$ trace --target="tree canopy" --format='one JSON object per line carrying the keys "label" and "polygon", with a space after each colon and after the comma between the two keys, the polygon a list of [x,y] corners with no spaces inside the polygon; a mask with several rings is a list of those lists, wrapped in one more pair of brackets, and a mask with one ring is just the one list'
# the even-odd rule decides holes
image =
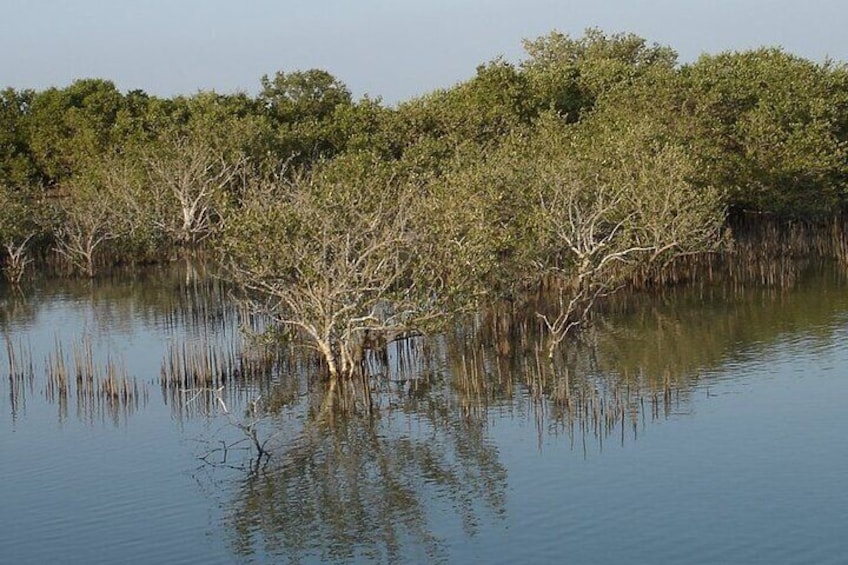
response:
{"label": "tree canopy", "polygon": [[80,272],[92,277],[101,265],[165,259],[181,252],[206,251],[228,266],[232,277],[281,325],[322,352],[334,374],[348,374],[363,344],[374,331],[399,335],[428,330],[433,321],[555,281],[561,293],[559,311],[540,313],[555,342],[580,323],[597,298],[616,289],[635,273],[660,267],[680,255],[710,252],[721,242],[728,211],[747,211],[772,217],[810,220],[839,216],[848,202],[848,67],[837,62],[814,63],[773,47],[709,55],[681,66],[673,49],[633,35],[590,29],[577,38],[556,31],[524,42],[526,56],[518,63],[499,58],[481,64],[467,81],[390,107],[370,96],[355,100],[344,82],[322,69],[283,71],[261,77],[258,94],[204,92],[164,99],[136,90],[122,94],[109,80],[88,78],[40,91],[0,91],[0,235],[5,251],[2,265],[11,279],[20,280],[32,248],[47,256],[53,249]]}

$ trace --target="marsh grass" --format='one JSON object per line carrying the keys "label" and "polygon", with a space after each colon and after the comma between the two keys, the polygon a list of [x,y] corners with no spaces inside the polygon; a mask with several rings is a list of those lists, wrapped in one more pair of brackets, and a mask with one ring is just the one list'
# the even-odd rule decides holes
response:
{"label": "marsh grass", "polygon": [[[47,401],[58,406],[60,418],[67,418],[73,401],[77,417],[84,421],[111,419],[116,424],[148,403],[149,397],[147,389],[134,378],[130,377],[123,360],[115,360],[110,356],[102,363],[97,363],[90,336],[86,334],[71,343],[70,349],[56,335],[52,348],[47,352],[43,365],[43,394]],[[22,404],[25,389],[31,393],[35,388],[36,378],[36,363],[30,346],[21,341],[15,346],[7,337],[6,348],[9,359],[9,377],[13,399],[13,410]]]}
{"label": "marsh grass", "polygon": [[201,416],[212,416],[222,412],[221,403],[236,412],[260,397],[263,411],[273,414],[294,403],[302,392],[302,377],[320,372],[319,363],[309,352],[286,345],[272,345],[254,336],[239,335],[223,339],[215,339],[209,336],[193,340],[172,341],[168,346],[160,368],[159,383],[164,402],[171,406],[173,416],[180,420]]}
{"label": "marsh grass", "polygon": [[160,383],[166,387],[174,387],[186,389],[201,388],[217,388],[227,383],[228,379],[237,377],[241,372],[238,356],[234,344],[224,350],[216,344],[212,344],[204,340],[196,343],[172,343],[163,362],[160,375]]}
{"label": "marsh grass", "polygon": [[22,381],[24,380],[31,381],[34,377],[34,368],[32,358],[31,345],[19,339],[16,345],[7,333],[4,338],[8,362],[8,375],[10,380]]}
{"label": "marsh grass", "polygon": [[787,289],[797,284],[799,275],[813,264],[829,261],[836,261],[848,266],[848,218],[840,216],[816,220],[795,220],[779,218],[764,214],[737,212],[728,220],[728,238],[724,246],[712,253],[678,256],[667,264],[636,270],[628,285],[633,290],[660,289],[683,284],[710,285],[729,283],[742,288],[767,287]]}
{"label": "marsh grass", "polygon": [[32,360],[31,345],[19,339],[15,344],[7,333],[5,340],[6,352],[8,360],[8,373],[10,408],[13,421],[17,419],[18,415],[25,409],[27,392],[32,393],[35,377],[35,372]]}

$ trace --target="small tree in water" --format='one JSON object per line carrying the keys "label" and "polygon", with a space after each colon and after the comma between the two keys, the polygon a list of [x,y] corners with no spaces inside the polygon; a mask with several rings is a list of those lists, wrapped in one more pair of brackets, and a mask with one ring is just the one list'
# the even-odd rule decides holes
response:
{"label": "small tree in water", "polygon": [[220,150],[203,140],[198,138],[198,134],[182,135],[170,133],[165,135],[160,148],[146,156],[145,163],[149,181],[146,195],[139,194],[137,203],[150,218],[155,229],[166,235],[174,244],[190,247],[196,246],[214,234],[218,227],[221,211],[226,201],[228,187],[240,171],[240,162],[229,162]]}
{"label": "small tree in water", "polygon": [[539,242],[536,263],[542,274],[552,276],[558,283],[559,295],[558,311],[549,315],[539,314],[549,333],[548,354],[553,357],[554,350],[570,332],[584,323],[599,299],[626,284],[637,270],[664,264],[683,254],[702,253],[715,249],[721,240],[724,212],[720,193],[710,187],[697,187],[690,181],[697,166],[683,148],[663,139],[662,131],[647,119],[635,122],[609,121],[596,114],[563,137],[557,126],[542,128],[541,140],[543,148],[533,162],[532,189],[539,206],[535,219]]}
{"label": "small tree in water", "polygon": [[125,218],[118,208],[118,194],[123,180],[118,173],[108,168],[108,160],[93,165],[87,170],[67,180],[63,187],[65,194],[55,200],[52,227],[55,240],[55,250],[68,260],[69,264],[79,272],[91,278],[95,276],[99,255],[108,244],[124,236],[127,232]]}
{"label": "small tree in water", "polygon": [[15,190],[0,183],[0,253],[4,257],[0,262],[3,273],[11,284],[19,284],[28,266],[32,261],[29,252],[31,240],[39,233],[40,228],[38,220],[38,205],[34,198],[20,190]]}
{"label": "small tree in water", "polygon": [[326,364],[333,387],[339,378],[349,378],[360,370],[363,351],[368,335],[379,334],[388,339],[421,328],[440,315],[437,297],[420,281],[413,215],[417,196],[411,186],[391,175],[384,165],[356,155],[283,180],[251,182],[240,209],[227,220],[222,249],[232,277],[248,293],[258,310],[295,338],[304,340],[318,351]]}

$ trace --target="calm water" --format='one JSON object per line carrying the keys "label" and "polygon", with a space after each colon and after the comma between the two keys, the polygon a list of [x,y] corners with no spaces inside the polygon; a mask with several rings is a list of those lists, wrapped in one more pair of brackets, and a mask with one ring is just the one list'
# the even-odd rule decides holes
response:
{"label": "calm water", "polygon": [[[828,271],[805,275],[792,290],[709,288],[634,297],[614,305],[584,344],[573,344],[553,368],[538,359],[520,324],[495,323],[484,317],[453,335],[390,352],[388,366],[373,366],[381,375],[373,415],[321,417],[322,390],[308,378],[308,364],[279,363],[269,375],[227,380],[220,397],[233,414],[226,416],[213,396],[161,385],[162,373],[176,352],[232,352],[244,346],[236,326],[241,319],[217,284],[191,272],[87,283],[40,283],[34,290],[0,295],[0,326],[16,360],[10,368],[7,346],[0,355],[0,563],[240,563],[297,562],[844,563],[848,557],[848,440],[848,285],[840,273]],[[256,469],[249,451],[232,444],[246,437],[232,422],[248,423],[247,401],[262,395],[257,431],[273,455]],[[91,351],[91,378],[76,382],[74,370]],[[64,388],[57,381],[61,358],[68,374]]]}

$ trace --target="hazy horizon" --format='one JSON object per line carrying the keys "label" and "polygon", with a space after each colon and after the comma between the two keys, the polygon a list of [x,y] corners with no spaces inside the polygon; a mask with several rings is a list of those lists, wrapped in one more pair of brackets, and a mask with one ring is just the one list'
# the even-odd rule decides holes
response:
{"label": "hazy horizon", "polygon": [[0,87],[44,89],[53,86],[65,86],[80,78],[111,79],[121,91],[140,89],[157,96],[189,95],[201,90],[258,92],[261,75],[313,68],[325,69],[349,86],[355,97],[368,94],[393,104],[472,77],[477,66],[500,56],[517,63],[523,54],[521,42],[557,30],[578,38],[586,28],[597,27],[608,33],[630,32],[677,50],[681,62],[695,61],[701,54],[761,47],[781,47],[789,52],[815,61],[848,59],[848,47],[842,28],[848,17],[848,4],[830,0],[808,3],[756,0],[696,0],[684,3],[667,0],[615,0],[610,2],[530,0],[519,3],[502,0],[433,0],[429,2],[366,0],[351,6],[341,0],[319,2],[257,0],[241,3],[212,0],[183,0],[178,3],[159,0],[112,2],[105,0],[3,0],[5,17],[0,24]]}

